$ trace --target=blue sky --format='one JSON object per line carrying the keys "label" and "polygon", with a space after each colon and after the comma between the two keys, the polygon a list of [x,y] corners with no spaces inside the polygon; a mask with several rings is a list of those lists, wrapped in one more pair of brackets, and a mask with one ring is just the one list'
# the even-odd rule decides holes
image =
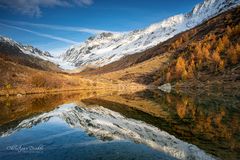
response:
{"label": "blue sky", "polygon": [[44,50],[50,51],[56,55],[72,45],[80,43],[90,36],[103,31],[121,32],[144,28],[153,23],[158,22],[164,19],[177,14],[189,12],[196,4],[201,2],[204,0],[125,0],[0,0],[0,34],[11,38],[24,44],[29,44]]}

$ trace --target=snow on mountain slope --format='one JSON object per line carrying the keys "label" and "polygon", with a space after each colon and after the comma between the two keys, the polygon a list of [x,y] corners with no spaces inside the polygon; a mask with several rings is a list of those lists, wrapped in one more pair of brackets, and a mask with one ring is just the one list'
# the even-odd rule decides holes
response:
{"label": "snow on mountain slope", "polygon": [[49,61],[57,65],[61,68],[65,70],[71,70],[77,68],[73,66],[71,66],[73,65],[67,62],[65,62],[59,57],[53,57],[50,53],[46,51],[42,51],[39,49],[29,45],[24,45],[20,43],[15,41],[10,38],[2,36],[0,36],[0,45],[3,45],[10,49],[11,48],[15,50],[18,50],[19,48],[20,53],[26,54],[32,56],[48,61]]}
{"label": "snow on mountain slope", "polygon": [[2,137],[11,135],[15,132],[25,128],[31,128],[34,126],[48,121],[52,118],[59,118],[65,122],[70,126],[74,128],[80,128],[90,135],[92,135],[99,139],[104,140],[129,140],[138,143],[144,144],[157,150],[165,153],[179,159],[189,160],[193,159],[200,160],[212,160],[215,158],[200,149],[196,146],[185,142],[173,136],[168,133],[157,128],[144,122],[124,117],[120,114],[100,106],[90,107],[80,107],[73,104],[67,104],[60,107],[50,112],[39,115],[32,118],[26,119],[19,123],[17,127],[9,129],[0,133]]}
{"label": "snow on mountain slope", "polygon": [[146,28],[141,30],[137,30],[127,33],[102,33],[98,35],[91,37],[84,42],[78,45],[73,46],[69,49],[62,55],[62,59],[67,62],[73,65],[78,67],[93,66],[102,66],[118,60],[122,57],[126,55],[133,54],[137,52],[143,51],[156,45],[172,37],[181,32],[185,31],[194,27],[202,23],[202,22],[227,10],[240,4],[240,0],[205,0],[203,3],[196,5],[192,11],[186,14],[182,14],[171,17],[159,23],[153,24]]}
{"label": "snow on mountain slope", "polygon": [[49,52],[39,50],[39,49],[33,47],[28,45],[24,45],[15,41],[11,39],[6,37],[0,36],[0,43],[11,46],[16,47],[19,49],[25,54],[31,55],[45,60],[48,60],[48,58],[52,57]]}

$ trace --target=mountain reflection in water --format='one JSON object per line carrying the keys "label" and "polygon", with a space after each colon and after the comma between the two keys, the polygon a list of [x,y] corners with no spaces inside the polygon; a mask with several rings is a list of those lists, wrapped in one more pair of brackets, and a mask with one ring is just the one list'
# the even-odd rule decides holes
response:
{"label": "mountain reflection in water", "polygon": [[[216,94],[191,96],[180,94],[167,94],[157,91],[149,91],[145,91],[133,94],[123,93],[113,93],[104,95],[95,93],[83,93],[27,96],[19,98],[11,97],[7,99],[2,98],[0,102],[3,112],[0,113],[0,120],[1,124],[0,129],[1,134],[0,143],[0,155],[1,159],[13,159],[17,156],[22,159],[26,154],[32,158],[69,159],[73,158],[92,159],[167,159],[214,159],[218,157],[222,159],[238,159],[239,155],[238,151],[240,147],[239,142],[239,132],[240,114],[239,101],[237,96],[216,95]],[[43,151],[39,153],[24,152],[24,153],[11,150],[7,147],[13,145],[20,145],[31,146],[44,145]]]}

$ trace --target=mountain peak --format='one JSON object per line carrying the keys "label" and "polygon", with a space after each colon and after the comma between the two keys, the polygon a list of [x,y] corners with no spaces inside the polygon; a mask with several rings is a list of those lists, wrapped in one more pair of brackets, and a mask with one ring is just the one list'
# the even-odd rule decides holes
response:
{"label": "mountain peak", "polygon": [[233,7],[240,2],[240,0],[205,0],[204,2],[195,6],[192,12],[194,14],[198,15],[206,13],[219,11],[220,12],[226,9],[227,7],[228,9]]}

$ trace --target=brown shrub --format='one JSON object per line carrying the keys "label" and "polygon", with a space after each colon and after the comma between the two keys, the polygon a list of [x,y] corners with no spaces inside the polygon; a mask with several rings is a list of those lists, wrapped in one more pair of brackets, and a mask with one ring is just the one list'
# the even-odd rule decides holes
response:
{"label": "brown shrub", "polygon": [[31,83],[34,87],[41,88],[45,88],[49,89],[54,88],[60,88],[62,87],[62,83],[59,81],[51,77],[45,77],[42,75],[36,75],[32,77]]}
{"label": "brown shrub", "polygon": [[31,82],[33,86],[41,88],[39,87],[45,87],[45,86],[47,82],[46,78],[40,75],[35,75],[34,77],[33,75]]}

